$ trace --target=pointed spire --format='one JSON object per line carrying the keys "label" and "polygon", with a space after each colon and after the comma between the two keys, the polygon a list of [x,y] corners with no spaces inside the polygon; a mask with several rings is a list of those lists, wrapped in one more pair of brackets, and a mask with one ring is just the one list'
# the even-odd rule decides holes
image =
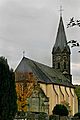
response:
{"label": "pointed spire", "polygon": [[[63,22],[62,18],[62,12],[59,14],[61,14],[60,16],[60,20],[57,34],[55,45],[54,45],[52,53],[56,51],[58,47],[61,51],[63,51],[65,47],[66,47],[69,52],[69,46],[67,45],[67,41],[65,31]],[[61,10],[62,11],[62,7]]]}

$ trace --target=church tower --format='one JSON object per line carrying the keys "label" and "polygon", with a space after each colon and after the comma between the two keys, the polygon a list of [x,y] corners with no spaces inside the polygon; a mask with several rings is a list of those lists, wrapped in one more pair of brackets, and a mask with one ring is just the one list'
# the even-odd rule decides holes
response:
{"label": "church tower", "polygon": [[58,30],[55,43],[52,51],[52,64],[54,69],[59,69],[70,81],[71,82],[72,82],[71,78],[70,69],[70,49],[67,43],[67,41],[65,31],[63,22],[62,15],[60,15],[60,19],[59,23]]}

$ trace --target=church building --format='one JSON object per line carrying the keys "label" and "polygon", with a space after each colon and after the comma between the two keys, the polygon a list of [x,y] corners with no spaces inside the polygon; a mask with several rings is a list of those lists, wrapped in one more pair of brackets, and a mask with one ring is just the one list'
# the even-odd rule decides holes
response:
{"label": "church building", "polygon": [[69,115],[74,115],[77,111],[78,113],[78,102],[77,97],[74,91],[75,88],[73,84],[72,83],[72,76],[70,72],[70,49],[67,43],[67,40],[64,27],[62,16],[60,16],[59,24],[56,38],[55,43],[52,50],[52,67],[50,67],[41,63],[37,62],[25,57],[23,57],[21,61],[17,67],[15,71],[15,78],[16,84],[17,98],[18,110],[20,111],[22,110],[26,112],[28,111],[35,112],[45,112],[51,115],[53,109],[56,104],[64,104],[67,108],[69,111]]}

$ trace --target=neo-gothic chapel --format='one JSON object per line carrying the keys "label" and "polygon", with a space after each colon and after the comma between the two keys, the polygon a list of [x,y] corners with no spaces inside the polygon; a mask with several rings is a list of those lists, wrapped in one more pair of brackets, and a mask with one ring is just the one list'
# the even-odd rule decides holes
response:
{"label": "neo-gothic chapel", "polygon": [[49,114],[49,115],[52,114],[52,111],[55,105],[58,104],[63,104],[67,106],[70,115],[74,115],[78,110],[78,104],[77,97],[74,91],[74,86],[72,83],[72,77],[70,71],[70,49],[67,43],[67,40],[64,27],[62,16],[60,16],[59,24],[56,38],[55,43],[52,50],[52,67],[47,66],[43,64],[37,62],[25,57],[23,57],[21,61],[17,67],[15,71],[16,88],[17,94],[17,98],[18,110],[20,111],[22,110],[26,112],[28,111],[37,112],[45,112]]}

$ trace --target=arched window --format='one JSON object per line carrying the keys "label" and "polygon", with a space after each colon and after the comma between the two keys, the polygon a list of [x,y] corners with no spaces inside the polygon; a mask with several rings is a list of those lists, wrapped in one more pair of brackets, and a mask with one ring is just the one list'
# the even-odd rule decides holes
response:
{"label": "arched window", "polygon": [[66,62],[64,62],[64,69],[66,69]]}
{"label": "arched window", "polygon": [[58,61],[58,69],[60,69],[60,63]]}

